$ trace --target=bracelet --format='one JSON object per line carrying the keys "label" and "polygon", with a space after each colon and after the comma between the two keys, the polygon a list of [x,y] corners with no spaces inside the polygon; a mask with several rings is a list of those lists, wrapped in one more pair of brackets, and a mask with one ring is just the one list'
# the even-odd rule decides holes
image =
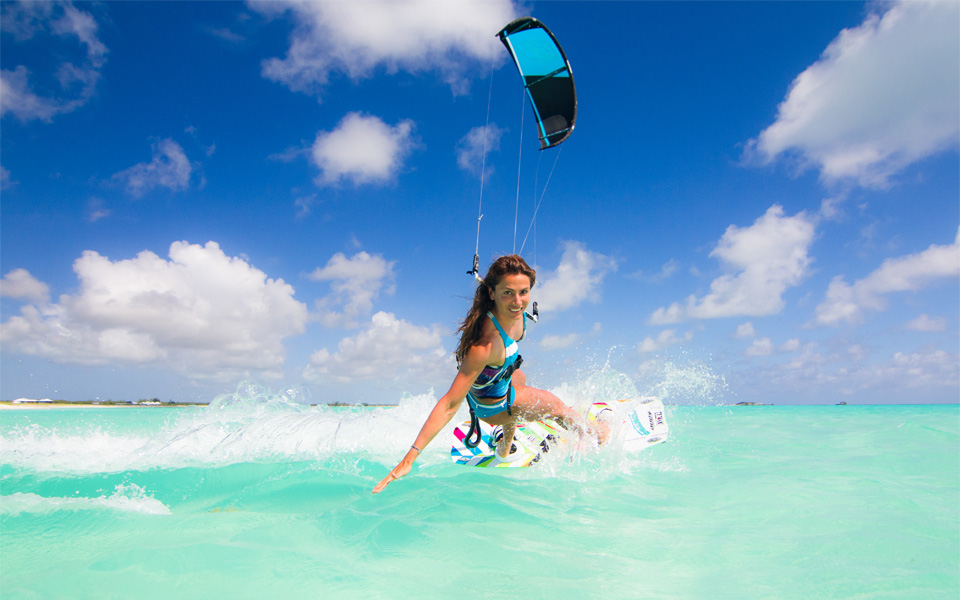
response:
{"label": "bracelet", "polygon": [[414,445],[411,445],[410,448],[417,451],[419,455],[421,452],[422,454],[422,450],[418,448]]}

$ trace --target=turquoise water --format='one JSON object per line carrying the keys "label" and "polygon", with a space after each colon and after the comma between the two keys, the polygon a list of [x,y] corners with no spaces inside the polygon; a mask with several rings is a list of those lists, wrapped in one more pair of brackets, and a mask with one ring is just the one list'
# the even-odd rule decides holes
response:
{"label": "turquoise water", "polygon": [[397,408],[337,409],[302,406],[286,397],[223,397],[207,408],[50,409],[0,412],[0,594],[4,598],[528,598],[779,599],[955,599],[960,597],[960,406],[721,407],[667,405],[670,441],[634,455],[612,448],[582,456],[557,455],[535,468],[504,473],[453,465],[444,433],[425,451],[411,475],[374,497],[369,490],[404,453],[436,399],[429,395],[405,398]]}

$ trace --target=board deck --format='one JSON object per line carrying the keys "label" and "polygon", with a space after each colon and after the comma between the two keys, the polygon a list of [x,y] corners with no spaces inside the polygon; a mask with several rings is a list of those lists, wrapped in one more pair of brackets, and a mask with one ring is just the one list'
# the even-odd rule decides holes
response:
{"label": "board deck", "polygon": [[[469,421],[459,424],[454,431],[456,440],[451,449],[451,459],[456,463],[468,466],[487,468],[524,468],[535,464],[550,447],[562,443],[570,434],[553,420],[518,424],[514,441],[517,447],[516,451],[507,462],[496,457],[496,442],[494,438],[494,427],[480,420],[481,440],[475,448],[468,448],[463,442],[470,428]],[[600,419],[612,425],[611,442],[620,443],[625,450],[632,452],[666,441],[669,431],[664,415],[663,405],[656,397],[643,397],[637,400],[626,400],[594,403],[585,409],[589,421]]]}

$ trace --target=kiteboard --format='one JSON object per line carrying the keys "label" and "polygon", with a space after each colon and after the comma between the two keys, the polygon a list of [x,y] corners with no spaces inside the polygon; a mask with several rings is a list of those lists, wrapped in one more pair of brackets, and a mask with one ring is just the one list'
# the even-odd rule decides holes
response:
{"label": "kiteboard", "polygon": [[[499,427],[494,427],[480,420],[480,439],[476,447],[471,448],[464,443],[470,428],[470,421],[459,424],[453,432],[456,440],[451,449],[451,458],[456,464],[485,468],[525,468],[537,463],[545,453],[572,438],[573,434],[560,426],[555,420],[547,420],[518,424],[510,454],[505,460],[496,455],[497,439],[501,431]],[[609,402],[596,402],[585,409],[588,421],[601,420],[611,425],[610,444],[617,444],[629,452],[636,452],[667,440],[669,431],[662,402],[657,397],[643,397],[638,400],[624,400]]]}

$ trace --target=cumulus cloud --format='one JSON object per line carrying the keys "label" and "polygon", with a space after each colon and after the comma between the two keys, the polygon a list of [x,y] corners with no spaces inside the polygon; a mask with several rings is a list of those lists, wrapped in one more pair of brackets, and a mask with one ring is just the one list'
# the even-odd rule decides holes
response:
{"label": "cumulus cloud", "polygon": [[566,335],[548,335],[543,337],[539,345],[546,350],[559,350],[572,348],[580,341],[580,335],[575,333],[571,333]]}
{"label": "cumulus cloud", "polygon": [[744,355],[756,357],[757,356],[768,356],[772,354],[774,350],[772,340],[769,338],[766,337],[762,338],[754,339],[750,347],[744,351]]}
{"label": "cumulus cloud", "polygon": [[849,285],[840,275],[833,278],[826,293],[826,298],[816,309],[814,324],[836,326],[843,322],[857,323],[862,321],[865,310],[883,311],[887,305],[885,296],[891,293],[916,291],[938,279],[951,278],[955,280],[960,274],[960,228],[952,245],[932,245],[922,252],[885,260],[881,266],[864,278]]}
{"label": "cumulus cloud", "polygon": [[[330,281],[333,294],[318,301],[318,319],[329,327],[358,327],[357,318],[371,313],[374,301],[384,289],[389,294],[393,294],[395,275],[393,269],[396,261],[387,261],[380,255],[373,255],[362,251],[349,258],[342,253],[335,254],[324,267],[319,267],[309,274],[308,278],[314,281]],[[335,310],[342,305],[342,311]]]}
{"label": "cumulus cloud", "polygon": [[780,350],[783,352],[794,352],[800,349],[801,343],[798,338],[791,338],[786,342],[781,345]]}
{"label": "cumulus cloud", "polygon": [[828,46],[821,57],[795,79],[785,100],[780,104],[776,121],[750,143],[748,153],[767,163],[785,154],[796,158],[802,167],[819,168],[823,181],[852,180],[865,187],[885,187],[890,177],[909,165],[945,149],[956,147],[960,125],[960,2],[912,1],[894,2],[883,15],[871,14],[860,26],[842,31]]}
{"label": "cumulus cloud", "polygon": [[770,356],[776,353],[788,353],[795,352],[801,349],[801,343],[799,339],[793,338],[782,344],[777,348],[769,337],[760,338],[754,339],[751,344],[743,353],[747,357]]}
{"label": "cumulus cloud", "polygon": [[122,183],[133,196],[138,197],[155,188],[161,187],[176,191],[183,190],[189,187],[193,168],[190,161],[179,144],[173,140],[168,138],[152,144],[152,160],[147,163],[139,163],[114,175],[113,179]]}
{"label": "cumulus cloud", "polygon": [[37,280],[26,269],[18,268],[7,273],[0,282],[0,297],[7,297],[24,300],[36,303],[46,303],[49,299],[49,287],[44,283]]}
{"label": "cumulus cloud", "polygon": [[833,351],[825,351],[815,342],[804,343],[786,362],[760,361],[749,372],[745,385],[753,386],[762,381],[765,399],[776,396],[787,402],[836,402],[838,396],[850,396],[864,401],[885,403],[924,400],[940,402],[955,402],[957,386],[960,382],[960,358],[957,354],[930,347],[912,351],[877,351],[858,345],[837,348]]}
{"label": "cumulus cloud", "polygon": [[401,70],[413,73],[436,70],[456,93],[465,93],[472,69],[503,58],[502,48],[493,33],[517,16],[512,2],[501,0],[466,0],[443,2],[424,0],[398,0],[387,2],[316,2],[307,0],[251,1],[255,9],[271,17],[288,13],[294,18],[295,26],[284,58],[269,58],[262,63],[262,76],[283,84],[292,90],[318,95],[334,73],[340,73],[354,79],[365,78],[380,67],[391,74]]}
{"label": "cumulus cloud", "polygon": [[393,126],[389,126],[377,117],[351,112],[342,119],[334,130],[319,132],[311,150],[312,161],[321,171],[317,185],[332,185],[346,179],[357,185],[372,183],[383,183],[391,180],[402,166],[403,161],[416,144],[413,134],[414,123],[406,119]]}
{"label": "cumulus cloud", "polygon": [[93,251],[86,251],[73,265],[80,282],[78,293],[61,295],[58,303],[27,306],[0,326],[0,337],[5,351],[43,357],[58,362],[91,365],[128,364],[167,367],[193,379],[231,380],[254,373],[267,377],[280,377],[285,357],[282,339],[303,332],[309,315],[305,305],[293,299],[294,289],[280,279],[272,279],[240,258],[227,257],[214,241],[201,246],[178,241],[170,246],[168,261],[146,250],[133,259],[114,261]]}
{"label": "cumulus cloud", "polygon": [[952,387],[955,391],[958,384],[958,372],[960,372],[960,361],[958,355],[941,350],[919,352],[898,352],[886,363],[873,370],[876,375],[876,380],[894,382],[900,382],[908,388],[915,388],[928,385],[935,386]]}
{"label": "cumulus cloud", "polygon": [[756,333],[755,329],[752,323],[748,321],[738,326],[735,336],[735,338],[740,339],[747,339],[755,337]]}
{"label": "cumulus cloud", "polygon": [[92,14],[78,9],[69,2],[4,2],[0,26],[3,32],[12,34],[19,42],[39,35],[51,36],[54,41],[46,46],[61,56],[76,52],[76,43],[83,48],[80,64],[67,61],[60,63],[55,73],[48,74],[59,89],[58,93],[46,96],[37,94],[31,80],[35,78],[25,66],[19,65],[12,70],[0,70],[0,116],[11,115],[22,121],[38,120],[50,122],[54,116],[71,112],[85,104],[93,97],[108,50],[98,37],[98,25]]}
{"label": "cumulus cloud", "polygon": [[693,332],[689,331],[682,336],[678,336],[676,330],[672,329],[665,329],[658,334],[656,338],[647,336],[639,345],[637,350],[641,353],[649,353],[663,350],[671,346],[679,344],[693,339]]}
{"label": "cumulus cloud", "polygon": [[926,332],[940,332],[946,330],[947,324],[945,317],[932,317],[926,314],[922,314],[907,323],[906,328],[913,331]]}
{"label": "cumulus cloud", "polygon": [[586,300],[595,303],[600,300],[602,283],[607,274],[615,270],[618,266],[614,260],[602,254],[590,251],[581,242],[567,241],[559,264],[556,270],[544,273],[538,273],[536,285],[532,294],[540,304],[551,312],[557,312],[578,306]]}
{"label": "cumulus cloud", "polygon": [[787,289],[797,285],[808,276],[811,259],[807,254],[814,237],[814,220],[802,212],[793,216],[785,216],[782,207],[774,205],[750,227],[729,226],[711,255],[717,257],[732,273],[722,275],[711,283],[710,292],[701,298],[692,295],[683,303],[673,303],[669,307],[656,309],[649,321],[654,325],[674,323],[689,319],[702,319],[741,316],[765,316],[779,313],[784,307],[783,296]]}
{"label": "cumulus cloud", "polygon": [[477,127],[470,130],[464,137],[460,139],[456,147],[457,163],[460,168],[477,175],[481,175],[481,168],[485,170],[484,177],[492,176],[493,168],[488,165],[484,166],[486,154],[499,150],[500,140],[504,132],[494,124],[485,126]]}
{"label": "cumulus cloud", "polygon": [[372,316],[369,324],[356,336],[345,338],[339,342],[337,352],[333,353],[324,348],[313,353],[303,375],[306,381],[317,383],[350,383],[358,381],[394,381],[401,380],[416,383],[436,383],[439,378],[452,377],[456,369],[452,356],[442,346],[442,332],[439,326],[423,327],[414,325],[387,312],[378,312]]}

